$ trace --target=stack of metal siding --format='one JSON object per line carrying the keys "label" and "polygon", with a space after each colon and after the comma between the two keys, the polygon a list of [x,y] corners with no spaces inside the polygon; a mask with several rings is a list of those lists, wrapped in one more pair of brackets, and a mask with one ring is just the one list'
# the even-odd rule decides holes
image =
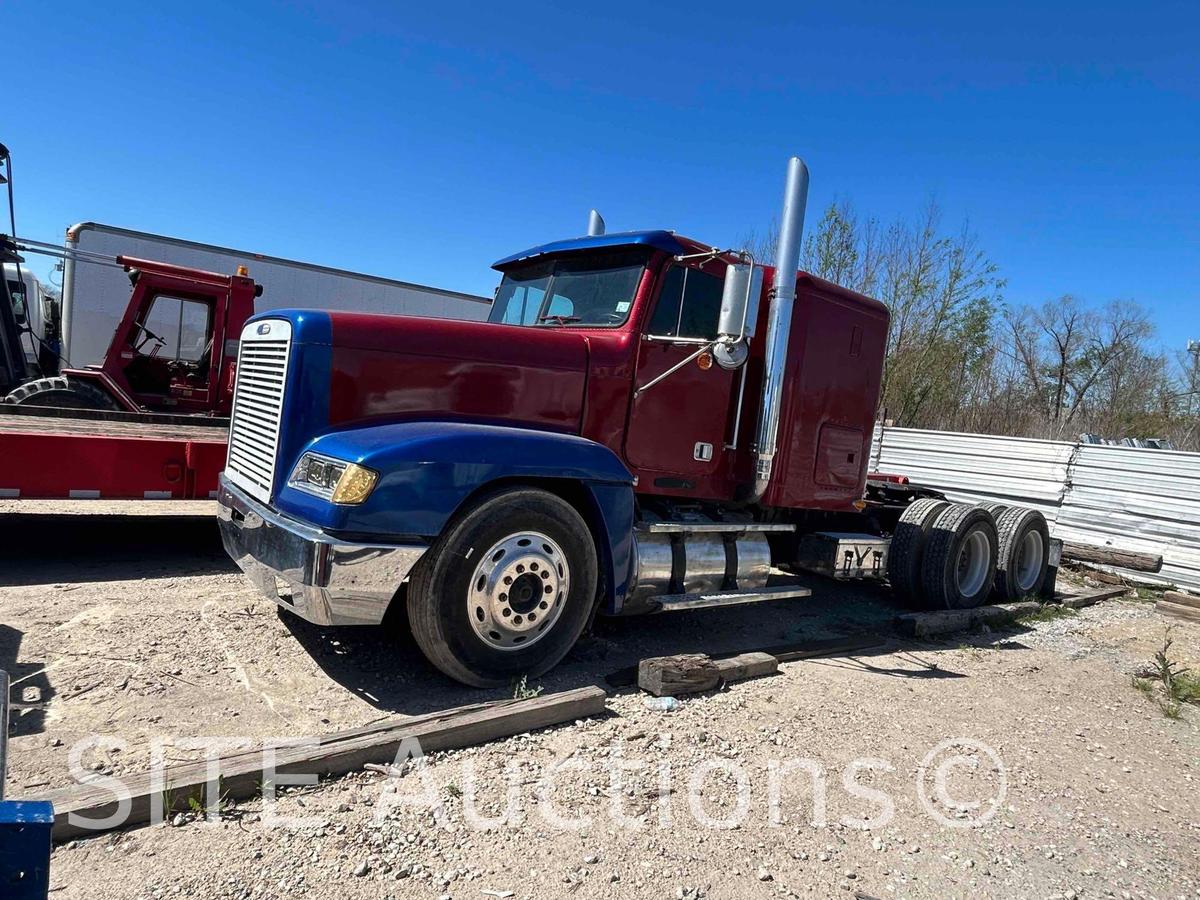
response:
{"label": "stack of metal siding", "polygon": [[1046,516],[1056,537],[1075,542],[1162,555],[1165,563],[1159,574],[1125,573],[1142,580],[1171,584],[1200,591],[1200,454],[1163,450],[893,428],[877,429],[871,459],[874,472],[907,475],[912,482],[942,491],[952,500],[963,502],[1002,502],[1038,508]]}
{"label": "stack of metal siding", "polygon": [[1057,516],[1067,478],[1067,469],[1076,446],[1068,442],[1051,441],[899,428],[886,428],[873,454],[876,472],[907,475],[911,482],[943,491],[950,499],[961,502],[1009,502],[1039,509],[1051,523]]}
{"label": "stack of metal siding", "polygon": [[1131,551],[1164,555],[1163,570],[1156,576],[1137,576],[1191,588],[1200,588],[1200,454],[1115,446],[1081,445],[1072,466],[1069,482],[1054,534],[1066,540],[1109,546]]}

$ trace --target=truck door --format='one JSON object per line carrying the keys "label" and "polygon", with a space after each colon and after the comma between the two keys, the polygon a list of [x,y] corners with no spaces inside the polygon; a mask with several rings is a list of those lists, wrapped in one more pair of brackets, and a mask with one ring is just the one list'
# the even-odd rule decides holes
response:
{"label": "truck door", "polygon": [[[728,411],[738,372],[721,369],[709,356],[707,369],[695,360],[632,398],[626,441],[626,460],[635,467],[683,476],[702,476],[710,474],[719,466],[727,437]],[[696,268],[675,264],[664,275],[659,296],[641,337],[635,376],[635,388],[640,388],[686,358],[715,336],[723,285],[722,278]]]}
{"label": "truck door", "polygon": [[125,376],[135,396],[152,406],[164,404],[186,409],[207,407],[209,396],[209,367],[212,357],[212,305],[211,300],[160,293],[156,295],[144,316],[137,321],[131,335],[131,347],[123,353]]}

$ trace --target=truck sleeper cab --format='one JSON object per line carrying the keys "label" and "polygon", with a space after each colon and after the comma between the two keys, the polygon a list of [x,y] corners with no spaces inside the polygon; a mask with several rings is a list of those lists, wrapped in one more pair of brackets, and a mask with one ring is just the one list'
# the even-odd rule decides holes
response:
{"label": "truck sleeper cab", "polygon": [[[621,615],[807,595],[806,588],[766,585],[771,568],[802,563],[800,532],[865,520],[860,515],[888,326],[888,310],[873,300],[796,271],[807,171],[795,158],[789,168],[779,256],[773,269],[663,230],[602,234],[537,246],[496,262],[502,278],[488,323],[296,310],[254,317],[242,332],[227,465],[220,484],[219,515],[224,547],[266,595],[310,621],[325,624],[378,624],[393,603],[403,603],[417,643],[435,667],[464,683],[484,686],[546,671],[564,656],[595,614]],[[980,603],[979,585],[973,592],[948,602]],[[886,560],[876,555],[873,573],[882,578]]]}

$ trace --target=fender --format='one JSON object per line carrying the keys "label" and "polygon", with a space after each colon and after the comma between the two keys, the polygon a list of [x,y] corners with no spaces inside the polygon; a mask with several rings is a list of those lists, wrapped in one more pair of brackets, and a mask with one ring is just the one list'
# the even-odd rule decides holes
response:
{"label": "fender", "polygon": [[608,588],[604,611],[618,612],[629,585],[633,565],[634,477],[610,448],[579,436],[480,423],[419,421],[369,426],[323,434],[309,441],[302,449],[367,466],[379,473],[379,481],[369,498],[360,506],[339,506],[287,485],[284,474],[274,503],[281,512],[331,531],[379,540],[434,539],[469,497],[492,483],[507,481],[549,481],[582,486],[590,508],[581,510],[597,538],[602,569]]}

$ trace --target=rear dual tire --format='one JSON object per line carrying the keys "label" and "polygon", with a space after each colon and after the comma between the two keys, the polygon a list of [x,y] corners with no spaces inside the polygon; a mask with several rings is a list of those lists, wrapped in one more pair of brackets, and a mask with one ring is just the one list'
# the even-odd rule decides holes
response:
{"label": "rear dual tire", "polygon": [[1018,601],[1040,594],[1048,572],[1047,564],[1050,544],[1048,529],[1044,516],[1036,510],[1013,507],[1008,509],[997,517],[996,522],[999,539],[997,565],[994,583],[994,594],[1000,602]]}
{"label": "rear dual tire", "polygon": [[918,606],[923,605],[922,564],[929,533],[938,517],[951,505],[948,501],[931,498],[924,498],[916,501],[906,508],[897,524],[889,549],[887,568],[888,578],[894,593],[901,602]]}
{"label": "rear dual tire", "polygon": [[978,507],[986,510],[992,515],[993,519],[998,520],[1002,514],[1008,511],[1011,507],[1000,503],[991,502],[976,504]]}
{"label": "rear dual tire", "polygon": [[897,598],[919,608],[944,609],[972,609],[992,598],[999,602],[1012,602],[1038,595],[1045,581],[1050,543],[1045,518],[1036,510],[993,504],[971,506],[924,498],[912,504],[900,519],[889,552],[888,575]]}
{"label": "rear dual tire", "polygon": [[929,606],[940,609],[971,609],[984,603],[991,593],[996,570],[999,541],[995,522],[990,512],[983,508],[954,504],[941,512],[929,533],[922,563],[922,593]]}

